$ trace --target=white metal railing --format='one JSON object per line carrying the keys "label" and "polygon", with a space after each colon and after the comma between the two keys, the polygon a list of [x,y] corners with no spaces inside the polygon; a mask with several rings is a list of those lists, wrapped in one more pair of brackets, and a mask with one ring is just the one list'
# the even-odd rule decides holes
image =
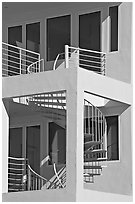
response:
{"label": "white metal railing", "polygon": [[33,63],[27,67],[27,71],[30,75],[30,73],[35,73],[44,71],[44,59],[42,59]]}
{"label": "white metal railing", "polygon": [[22,158],[8,157],[8,187],[9,185],[8,190],[10,192],[26,191],[35,190],[39,190],[44,186],[45,186],[47,190],[49,184],[50,186],[51,184],[51,182],[34,171],[31,167],[28,162],[28,159],[24,158]]}
{"label": "white metal railing", "polygon": [[[7,43],[2,42],[2,76],[5,77],[17,75],[23,74],[27,74],[28,72],[28,70],[27,70],[30,65],[38,61],[39,63],[40,59],[40,54],[35,52],[18,47]],[[40,70],[40,66],[38,66],[37,69]]]}
{"label": "white metal railing", "polygon": [[[86,140],[95,142],[87,150],[85,148],[85,152],[86,158],[92,159],[93,158],[101,159],[104,158],[108,158],[106,157],[107,147],[107,123],[105,117],[101,111],[91,103],[85,99],[84,100],[84,135]],[[87,139],[88,137],[88,140]]]}
{"label": "white metal railing", "polygon": [[[106,54],[103,52],[96,51],[73,47],[66,45],[65,46],[65,68],[70,68],[68,67],[75,66],[80,67],[86,69],[90,71],[93,71],[99,74],[101,74],[105,75],[105,60]],[[53,70],[57,69],[56,68],[57,61],[58,61],[60,56],[64,54],[63,53],[59,53],[61,54],[58,54],[54,62]]]}
{"label": "white metal railing", "polygon": [[64,186],[61,181],[61,179],[60,179],[56,169],[56,164],[54,162],[53,166],[54,172],[59,183],[60,187],[64,188]]}
{"label": "white metal railing", "polygon": [[62,57],[63,56],[62,60],[63,59],[64,62],[65,54],[66,53],[59,53],[56,57],[55,61],[54,59],[53,70],[56,70],[57,68],[58,59],[59,61],[61,56]]}

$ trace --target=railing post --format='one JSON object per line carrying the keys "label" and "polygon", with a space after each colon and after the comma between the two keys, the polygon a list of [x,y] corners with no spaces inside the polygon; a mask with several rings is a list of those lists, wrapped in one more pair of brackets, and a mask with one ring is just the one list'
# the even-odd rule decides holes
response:
{"label": "railing post", "polygon": [[23,50],[19,49],[20,57],[20,76],[21,74],[21,59],[22,51]]}
{"label": "railing post", "polygon": [[69,60],[68,49],[68,45],[65,45],[65,68],[69,68]]}
{"label": "railing post", "polygon": [[31,173],[29,167],[28,168],[28,192],[30,190],[31,184]]}
{"label": "railing post", "polygon": [[36,72],[41,72],[40,59],[40,53],[38,57],[39,66],[39,70]]}

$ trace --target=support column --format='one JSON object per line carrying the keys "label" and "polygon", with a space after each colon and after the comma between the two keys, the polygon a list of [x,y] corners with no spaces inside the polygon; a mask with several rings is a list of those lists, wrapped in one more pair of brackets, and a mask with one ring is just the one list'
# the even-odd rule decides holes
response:
{"label": "support column", "polygon": [[77,108],[76,110],[77,104],[76,79],[75,80],[74,86],[72,89],[71,87],[67,90],[66,94],[67,98],[67,115],[66,120],[67,124],[66,135],[66,189],[68,193],[68,195],[74,197],[74,201],[75,200],[76,190],[76,146],[77,124]]}
{"label": "support column", "polygon": [[2,193],[7,193],[8,191],[8,152],[9,136],[9,118],[7,112],[5,108],[4,103],[2,103]]}
{"label": "support column", "polygon": [[80,196],[83,196],[83,156],[84,158],[83,149],[84,139],[83,128],[84,118],[83,120],[84,114],[84,92],[82,88],[80,81],[79,83],[79,79],[78,77],[77,90],[77,135],[76,139],[77,143],[76,144],[76,202],[79,202],[80,200]]}

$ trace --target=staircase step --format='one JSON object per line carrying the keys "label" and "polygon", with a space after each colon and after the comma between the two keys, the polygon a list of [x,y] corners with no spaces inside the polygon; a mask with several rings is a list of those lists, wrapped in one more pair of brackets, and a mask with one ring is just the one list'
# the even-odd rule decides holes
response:
{"label": "staircase step", "polygon": [[102,175],[99,173],[84,173],[83,176],[86,177],[90,177]]}
{"label": "staircase step", "polygon": [[84,165],[84,169],[101,169],[102,171],[102,167],[100,166],[94,166]]}
{"label": "staircase step", "polygon": [[64,100],[67,98],[64,96],[34,96],[33,98],[37,100]]}
{"label": "staircase step", "polygon": [[87,138],[92,138],[94,135],[95,134],[89,133],[84,133],[84,137]]}
{"label": "staircase step", "polygon": [[84,145],[85,148],[90,148],[90,147],[98,145],[102,143],[101,141],[87,141],[89,142],[85,142]]}
{"label": "staircase step", "polygon": [[103,161],[107,161],[107,158],[84,158],[84,162],[90,162]]}
{"label": "staircase step", "polygon": [[43,101],[33,100],[28,102],[32,103],[30,102],[37,104],[44,105],[42,104],[47,105],[61,106],[66,106],[66,103],[56,102]]}
{"label": "staircase step", "polygon": [[94,181],[92,181],[84,180],[85,183],[94,183]]}
{"label": "staircase step", "polygon": [[86,149],[85,154],[89,153],[87,154],[92,153],[106,153],[106,150],[99,149],[96,149],[92,150],[87,150]]}

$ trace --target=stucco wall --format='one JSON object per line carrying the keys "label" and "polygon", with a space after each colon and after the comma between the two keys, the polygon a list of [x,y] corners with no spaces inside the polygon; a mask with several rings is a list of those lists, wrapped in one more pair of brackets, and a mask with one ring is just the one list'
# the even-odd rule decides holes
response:
{"label": "stucco wall", "polygon": [[[46,48],[47,44],[46,40],[47,36],[46,27],[46,19],[52,17],[67,15],[71,14],[71,45],[78,47],[79,43],[79,15],[93,12],[97,11],[101,11],[101,24],[102,22],[101,31],[101,50],[107,53],[106,62],[106,74],[111,77],[116,79],[130,83],[131,81],[131,55],[132,57],[131,48],[131,41],[132,19],[132,3],[128,3],[126,2],[122,3],[116,2],[87,2],[83,3],[79,2],[68,3],[61,3],[49,4],[44,3],[40,4],[30,4],[25,3],[19,6],[19,3],[9,4],[9,8],[3,8],[3,29],[2,27],[3,36],[2,34],[3,41],[7,42],[7,27],[10,26],[23,25],[23,31],[22,42],[24,49],[26,46],[26,24],[30,23],[39,22],[40,20],[41,26],[40,31],[41,47],[40,52],[41,50],[41,58],[46,58]],[[118,34],[119,32],[118,41],[119,45],[118,51],[114,52],[109,52],[109,25],[108,17],[109,13],[109,7],[117,5],[119,9],[118,20]],[[52,62],[45,62],[45,70],[52,69]],[[2,5],[7,5],[8,7],[8,2]]]}
{"label": "stucco wall", "polygon": [[[100,176],[95,176],[94,179],[94,183],[93,185],[89,184],[85,184],[83,188],[88,189],[100,191],[112,193],[127,195],[132,195],[132,156],[131,151],[132,153],[131,138],[131,108],[129,108],[123,112],[119,117],[119,126],[120,130],[119,131],[119,149],[120,157],[119,161],[113,161],[103,162],[103,166],[108,166],[104,168],[103,167],[102,175]],[[113,111],[112,114],[113,116]]]}
{"label": "stucco wall", "polygon": [[[76,165],[75,161],[76,155],[76,127],[76,109],[77,103],[76,96],[77,76],[76,78],[77,73],[76,68],[72,70],[68,69],[66,70],[54,71],[30,75],[23,75],[15,77],[3,78],[3,98],[23,96],[34,94],[64,90],[66,90],[67,119],[66,134],[66,147],[67,151],[66,158],[66,191],[54,190],[51,194],[48,190],[47,193],[39,192],[38,197],[36,197],[34,192],[27,192],[23,194],[17,194],[17,196],[13,193],[3,195],[7,201],[14,201],[18,200],[22,201],[26,200],[27,201],[34,201],[34,197],[38,201],[65,201],[75,201],[76,192]],[[3,146],[8,149],[8,144],[4,139]],[[7,186],[7,173],[3,179]],[[11,86],[12,83],[12,89],[6,89],[7,85]],[[30,78],[33,78],[33,82],[30,82]],[[35,121],[33,116],[30,120]],[[5,137],[8,137],[8,133],[6,133]],[[3,153],[3,159],[6,157]],[[38,122],[39,118],[35,118]],[[7,189],[3,192],[7,193]],[[27,81],[20,81],[21,79]],[[35,81],[39,81],[36,84]],[[54,80],[57,78],[59,80]],[[6,170],[7,172],[7,167]]]}
{"label": "stucco wall", "polygon": [[[78,157],[77,166],[78,164],[77,173],[77,193],[78,201],[83,200],[80,194],[82,193],[84,200],[92,199],[94,201],[97,201],[101,199],[108,201],[109,197],[110,192],[110,199],[124,199],[123,195],[128,195],[126,198],[130,200],[132,197],[132,131],[131,120],[132,112],[132,108],[129,106],[132,105],[132,88],[128,84],[104,77],[96,75],[95,73],[90,73],[86,71],[79,70],[78,75],[78,95],[80,96],[79,101],[83,101],[83,94],[80,94],[84,91],[95,94],[95,95],[116,100],[117,102],[111,102],[112,106],[118,105],[119,103],[120,109],[118,106],[114,107],[110,107],[109,111],[109,115],[112,114],[112,115],[116,114],[120,115],[119,118],[119,124],[120,130],[119,128],[120,144],[120,160],[115,162],[116,161],[108,162],[103,162],[103,167],[104,165],[108,166],[103,169],[102,175],[94,178],[95,181],[94,184],[83,184],[83,144],[83,123],[82,125],[83,116],[80,111],[83,111],[82,106],[78,103],[78,114],[79,116],[77,120],[78,122],[78,139],[77,143]],[[128,86],[127,91],[122,92],[120,91],[125,90],[126,86]],[[127,92],[131,91],[128,99]],[[87,194],[87,189],[89,189],[91,193]],[[102,195],[101,195],[101,191],[106,193]],[[119,82],[118,88],[115,87]],[[126,100],[131,99],[130,103]],[[95,191],[100,192],[96,194]],[[92,191],[93,193],[92,198],[91,197]],[[94,198],[95,193],[97,197]],[[111,91],[115,89],[115,92]],[[120,102],[126,103],[124,104],[118,102]],[[118,196],[114,195],[112,194],[117,194]]]}

